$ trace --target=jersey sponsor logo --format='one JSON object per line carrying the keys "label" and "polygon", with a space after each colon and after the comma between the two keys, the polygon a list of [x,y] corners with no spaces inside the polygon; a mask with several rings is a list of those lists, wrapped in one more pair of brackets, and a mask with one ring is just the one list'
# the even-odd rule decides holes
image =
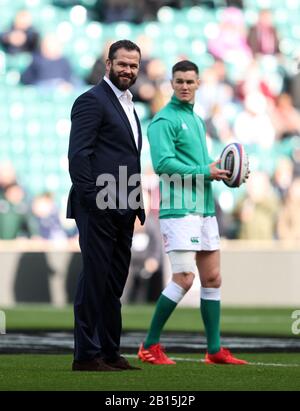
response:
{"label": "jersey sponsor logo", "polygon": [[182,123],[182,128],[183,130],[187,130],[188,128],[188,127],[186,123]]}
{"label": "jersey sponsor logo", "polygon": [[191,243],[195,244],[199,244],[200,242],[200,238],[198,237],[191,237],[190,242],[191,240]]}

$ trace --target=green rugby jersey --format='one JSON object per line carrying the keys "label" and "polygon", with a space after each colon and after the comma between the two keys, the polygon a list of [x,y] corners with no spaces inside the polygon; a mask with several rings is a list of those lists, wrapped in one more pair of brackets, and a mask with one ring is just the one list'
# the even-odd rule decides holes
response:
{"label": "green rugby jersey", "polygon": [[[206,216],[210,216],[215,215],[215,210],[210,175],[209,164],[213,161],[209,157],[206,142],[206,131],[205,126],[202,120],[193,110],[194,106],[193,104],[181,102],[174,94],[171,101],[160,111],[155,115],[148,128],[148,137],[150,145],[151,156],[154,170],[160,177],[160,187],[161,195],[159,218],[174,218],[182,217],[189,214],[198,214]],[[163,176],[170,176],[175,174],[179,175],[178,178],[182,180],[182,186],[173,184],[167,186]],[[189,179],[191,190],[184,190],[184,180],[187,181]],[[197,175],[200,183],[204,181],[204,186],[202,183],[202,190],[197,190]],[[169,203],[161,201],[169,196]],[[187,196],[194,201],[192,203],[186,199]],[[201,200],[199,203],[199,192],[201,195]]]}

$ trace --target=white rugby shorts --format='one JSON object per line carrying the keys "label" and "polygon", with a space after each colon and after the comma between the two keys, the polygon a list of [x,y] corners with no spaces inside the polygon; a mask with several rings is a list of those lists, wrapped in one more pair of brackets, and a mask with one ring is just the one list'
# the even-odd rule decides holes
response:
{"label": "white rugby shorts", "polygon": [[204,217],[197,215],[190,214],[181,218],[174,218],[160,219],[160,226],[166,253],[177,250],[198,251],[209,251],[218,250],[220,247],[220,241],[218,224],[215,216]]}

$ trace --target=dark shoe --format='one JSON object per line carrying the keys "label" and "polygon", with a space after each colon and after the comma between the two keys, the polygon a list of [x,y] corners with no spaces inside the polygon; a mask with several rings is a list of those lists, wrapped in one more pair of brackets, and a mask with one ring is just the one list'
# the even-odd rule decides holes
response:
{"label": "dark shoe", "polygon": [[125,357],[121,356],[119,358],[114,361],[105,360],[107,361],[105,361],[108,366],[119,369],[120,370],[141,370],[141,368],[139,367],[132,366]]}
{"label": "dark shoe", "polygon": [[120,369],[112,367],[99,358],[94,358],[96,359],[85,361],[75,361],[74,359],[72,366],[72,371],[92,371],[96,372],[107,371],[120,371]]}

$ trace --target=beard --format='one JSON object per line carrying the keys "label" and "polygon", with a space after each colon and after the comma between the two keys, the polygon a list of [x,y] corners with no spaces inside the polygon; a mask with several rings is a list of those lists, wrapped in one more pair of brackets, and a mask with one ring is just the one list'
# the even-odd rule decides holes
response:
{"label": "beard", "polygon": [[112,67],[111,68],[109,72],[109,78],[110,80],[119,90],[124,91],[131,87],[136,81],[137,77],[138,76],[134,76],[132,77],[128,75],[122,75],[122,77],[127,77],[129,81],[124,80],[126,79],[120,78],[121,76],[116,74]]}

